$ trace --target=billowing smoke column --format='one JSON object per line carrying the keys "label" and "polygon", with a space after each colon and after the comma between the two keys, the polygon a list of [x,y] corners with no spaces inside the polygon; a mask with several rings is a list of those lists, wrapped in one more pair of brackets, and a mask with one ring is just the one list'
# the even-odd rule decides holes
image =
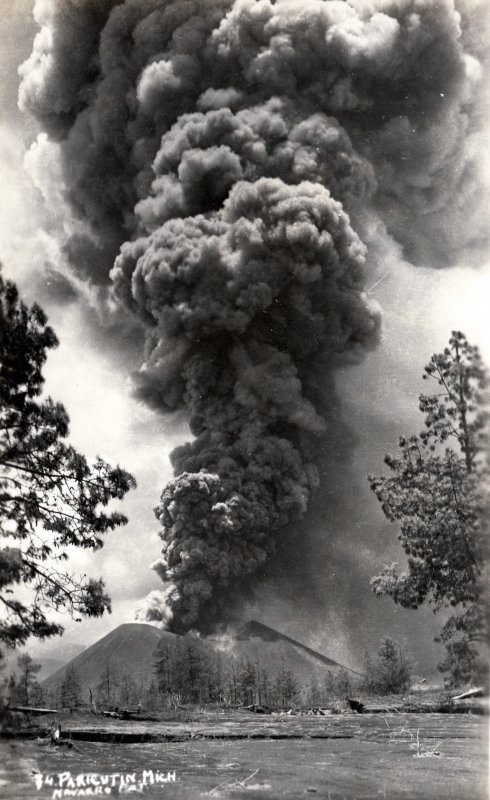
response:
{"label": "billowing smoke column", "polygon": [[481,69],[475,54],[465,48],[461,19],[451,0],[236,0],[36,0],[36,16],[42,28],[29,61],[22,67],[21,106],[36,116],[51,139],[41,136],[30,157],[41,161],[54,155],[62,165],[65,198],[83,224],[67,236],[64,249],[77,275],[104,288],[140,320],[145,330],[145,361],[138,376],[138,394],[158,410],[187,408],[194,441],[173,451],[175,478],[165,489],[157,513],[162,525],[163,559],[154,566],[168,586],[164,594],[150,596],[146,613],[176,630],[210,628],[252,589],[264,564],[281,556],[281,531],[304,513],[319,479],[315,462],[337,418],[333,376],[336,365],[359,357],[378,340],[379,315],[364,296],[368,214],[378,213],[419,262],[440,265],[467,243],[463,231],[453,233],[460,209],[447,199],[464,196],[466,213],[471,213],[470,188],[477,189],[468,122]]}

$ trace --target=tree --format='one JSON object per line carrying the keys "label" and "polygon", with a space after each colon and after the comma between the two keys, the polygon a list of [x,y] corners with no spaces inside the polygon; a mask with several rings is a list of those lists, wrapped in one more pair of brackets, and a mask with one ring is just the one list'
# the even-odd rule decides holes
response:
{"label": "tree", "polygon": [[352,687],[352,683],[351,679],[347,673],[345,669],[341,668],[335,677],[335,691],[338,696],[343,697],[351,693]]}
{"label": "tree", "polygon": [[278,702],[281,706],[294,704],[298,700],[299,692],[299,682],[293,671],[283,662],[277,675],[275,685]]}
{"label": "tree", "polygon": [[[57,346],[58,341],[42,309],[37,304],[28,309],[21,300],[13,283],[4,281],[0,274],[0,530],[7,544],[0,552],[0,600],[5,613],[0,620],[0,640],[13,646],[24,643],[30,635],[42,638],[62,633],[62,625],[47,620],[46,609],[70,612],[75,618],[99,616],[111,606],[102,581],[75,576],[60,567],[67,558],[66,547],[75,546],[95,550],[101,547],[103,533],[127,522],[123,513],[102,511],[113,498],[122,499],[128,490],[137,485],[129,473],[98,458],[90,462],[66,442],[69,420],[64,407],[48,398],[39,400],[44,381],[42,373],[48,350]],[[11,587],[22,583],[32,589],[30,602],[16,598]]]}
{"label": "tree", "polygon": [[258,702],[257,672],[258,673],[257,665],[253,663],[249,658],[246,661],[242,663],[238,678],[240,687],[242,702],[246,705],[251,705],[254,703]]}
{"label": "tree", "polygon": [[37,682],[36,675],[42,667],[34,662],[30,655],[26,653],[18,657],[18,666],[17,693],[18,701],[23,705],[28,706],[31,702],[40,700],[41,695],[41,688]]}
{"label": "tree", "polygon": [[177,658],[176,651],[176,646],[172,640],[163,637],[158,644],[154,654],[154,671],[157,681],[159,691],[165,696],[172,694],[177,686],[176,665]]}
{"label": "tree", "polygon": [[120,683],[119,676],[117,670],[109,660],[106,660],[104,669],[100,676],[100,680],[97,686],[97,697],[99,702],[111,706],[115,704],[117,691]]}
{"label": "tree", "polygon": [[375,662],[366,654],[363,684],[362,688],[369,692],[380,695],[393,694],[403,694],[410,686],[411,680],[410,665],[401,648],[398,644],[389,638],[385,638],[378,652]]}
{"label": "tree", "polygon": [[124,706],[127,706],[140,703],[141,689],[130,673],[125,672],[121,677],[119,692],[119,703]]}
{"label": "tree", "polygon": [[418,608],[424,602],[433,603],[435,611],[450,607],[454,610],[442,628],[440,639],[445,645],[449,655],[439,668],[448,673],[448,683],[461,679],[456,661],[464,659],[466,680],[477,678],[484,662],[479,660],[479,645],[488,641],[488,606],[486,593],[488,578],[488,501],[489,472],[487,459],[488,431],[487,397],[488,375],[477,347],[471,346],[462,332],[453,332],[443,353],[433,355],[424,372],[424,379],[437,382],[437,393],[419,396],[419,408],[425,416],[425,428],[421,434],[399,439],[399,456],[386,455],[385,461],[391,472],[390,476],[369,477],[370,484],[378,499],[387,518],[400,526],[399,538],[408,558],[408,571],[398,575],[396,563],[385,567],[383,573],[371,580],[376,594],[391,596],[396,603],[408,608]]}
{"label": "tree", "polygon": [[19,700],[20,692],[16,676],[12,673],[8,678],[5,685],[5,694],[7,698],[9,705],[14,705],[20,702]]}
{"label": "tree", "polygon": [[62,707],[67,708],[71,708],[80,705],[82,698],[82,688],[78,672],[72,665],[69,665],[66,670],[60,689],[60,698]]}
{"label": "tree", "polygon": [[266,705],[270,705],[273,692],[273,683],[268,669],[266,665],[260,665],[258,669],[257,679],[258,683],[258,697],[259,703]]}

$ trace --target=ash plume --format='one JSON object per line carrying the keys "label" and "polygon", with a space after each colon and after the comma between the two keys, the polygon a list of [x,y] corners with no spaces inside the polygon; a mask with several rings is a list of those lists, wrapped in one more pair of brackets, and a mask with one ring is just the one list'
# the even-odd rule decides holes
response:
{"label": "ash plume", "polygon": [[[281,539],[287,529],[288,559],[302,548],[300,520],[323,475],[343,465],[351,445],[343,426],[334,384],[336,367],[356,361],[379,340],[380,313],[365,295],[370,219],[379,217],[413,260],[432,267],[447,265],[484,237],[484,227],[475,210],[480,191],[476,144],[481,56],[469,22],[451,0],[275,0],[36,0],[35,13],[41,27],[30,58],[21,69],[20,107],[36,116],[44,132],[35,146],[38,160],[55,148],[62,175],[64,200],[80,223],[65,235],[65,253],[78,277],[100,288],[144,327],[144,360],[137,378],[138,395],[161,412],[186,408],[193,440],[172,452],[175,479],[166,487],[156,512],[162,526],[163,558],[153,566],[168,586],[160,598],[151,593],[147,614],[175,630],[209,629],[250,595],[264,574],[281,563]],[[457,227],[464,207],[470,222]]]}

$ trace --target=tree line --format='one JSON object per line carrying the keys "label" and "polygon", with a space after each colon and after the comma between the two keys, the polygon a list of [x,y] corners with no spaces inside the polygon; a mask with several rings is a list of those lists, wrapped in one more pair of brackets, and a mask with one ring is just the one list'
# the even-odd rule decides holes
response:
{"label": "tree line", "polygon": [[[173,639],[162,639],[155,651],[153,675],[149,680],[119,669],[116,663],[108,658],[90,692],[98,709],[137,708],[156,711],[186,705],[216,705],[228,707],[257,705],[273,708],[326,705],[357,692],[375,695],[400,694],[408,690],[411,683],[410,665],[400,646],[389,639],[385,639],[374,658],[366,653],[363,675],[350,674],[344,669],[318,671],[305,683],[284,659],[279,665],[248,658],[241,658],[217,648],[213,643],[191,634]],[[12,705],[33,706],[44,704],[49,707],[62,709],[88,707],[88,688],[83,686],[79,673],[73,665],[68,666],[63,677],[54,688],[43,689],[36,680],[40,668],[27,653],[18,658],[17,669],[4,684],[4,692]]]}

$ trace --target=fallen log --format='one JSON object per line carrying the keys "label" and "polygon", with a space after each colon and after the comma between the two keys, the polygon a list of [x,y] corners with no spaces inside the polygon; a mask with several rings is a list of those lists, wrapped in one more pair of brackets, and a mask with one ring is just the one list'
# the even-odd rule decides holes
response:
{"label": "fallen log", "polygon": [[140,711],[133,711],[126,709],[122,709],[115,711],[102,711],[98,712],[98,715],[117,719],[135,721],[153,721],[156,719],[154,717],[141,715]]}
{"label": "fallen log", "polygon": [[265,706],[258,704],[252,704],[247,706],[243,706],[244,710],[259,714],[270,714],[272,713],[271,709],[270,709]]}
{"label": "fallen log", "polygon": [[41,715],[46,714],[55,714],[59,713],[59,709],[40,708],[24,706],[10,706],[9,709],[10,711]]}
{"label": "fallen log", "polygon": [[484,695],[484,691],[482,687],[478,687],[466,691],[457,696],[450,698],[454,701],[472,698],[475,697],[481,697]]}

